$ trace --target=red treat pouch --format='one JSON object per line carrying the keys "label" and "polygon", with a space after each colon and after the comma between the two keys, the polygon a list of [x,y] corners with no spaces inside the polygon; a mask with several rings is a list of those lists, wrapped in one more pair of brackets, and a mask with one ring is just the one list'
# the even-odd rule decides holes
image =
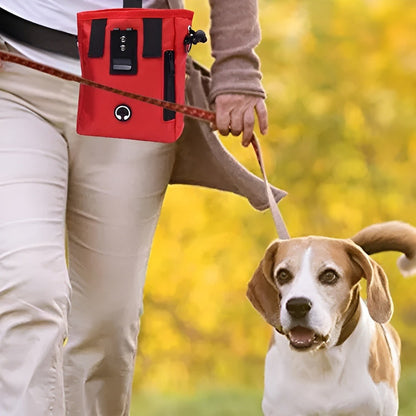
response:
{"label": "red treat pouch", "polygon": [[[186,55],[188,49],[184,42],[192,31],[190,28],[193,15],[192,11],[181,9],[155,9],[123,8],[81,12],[77,14],[78,32],[78,43],[82,74],[84,78],[115,88],[145,96],[182,104],[184,103]],[[89,86],[80,85],[77,124],[77,133],[84,135],[109,137],[161,142],[174,142],[180,136],[184,124],[183,115],[160,107]]]}

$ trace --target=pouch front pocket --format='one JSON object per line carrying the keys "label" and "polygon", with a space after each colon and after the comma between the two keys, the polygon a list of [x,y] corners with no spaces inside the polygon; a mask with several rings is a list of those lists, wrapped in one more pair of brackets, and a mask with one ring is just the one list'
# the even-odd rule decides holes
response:
{"label": "pouch front pocket", "polygon": [[[175,103],[175,55],[173,50],[167,50],[164,54],[164,100]],[[165,109],[163,111],[163,120],[168,121],[174,119],[177,114],[173,111]]]}

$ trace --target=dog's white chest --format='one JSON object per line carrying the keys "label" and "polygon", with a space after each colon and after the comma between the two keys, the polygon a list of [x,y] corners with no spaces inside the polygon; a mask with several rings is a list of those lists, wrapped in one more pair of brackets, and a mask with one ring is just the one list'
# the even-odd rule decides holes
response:
{"label": "dog's white chest", "polygon": [[275,343],[266,356],[265,375],[265,388],[263,400],[263,411],[265,416],[392,416],[397,415],[397,407],[393,392],[383,383],[375,384],[367,370],[369,354],[370,338],[360,336],[360,323],[356,333],[341,346],[324,351],[317,351],[310,353],[296,352],[289,348],[287,340],[276,332]]}

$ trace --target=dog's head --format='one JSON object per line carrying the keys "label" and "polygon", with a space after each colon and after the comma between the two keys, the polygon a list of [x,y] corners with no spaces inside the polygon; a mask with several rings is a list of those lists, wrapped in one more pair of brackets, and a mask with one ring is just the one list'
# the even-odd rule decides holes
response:
{"label": "dog's head", "polygon": [[305,237],[286,240],[276,240],[267,249],[265,254],[248,286],[247,296],[255,308],[260,312],[267,322],[288,338],[291,346],[295,349],[306,351],[336,345],[341,332],[342,325],[353,304],[357,304],[358,284],[361,278],[367,279],[367,304],[370,315],[376,322],[385,323],[391,318],[393,307],[386,276],[382,268],[357,245],[350,240],[333,239],[322,237]]}

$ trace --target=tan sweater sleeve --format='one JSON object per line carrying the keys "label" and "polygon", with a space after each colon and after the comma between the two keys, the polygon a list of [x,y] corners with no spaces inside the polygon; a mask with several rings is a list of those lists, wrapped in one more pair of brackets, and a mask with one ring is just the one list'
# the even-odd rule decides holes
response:
{"label": "tan sweater sleeve", "polygon": [[212,88],[210,94],[210,102],[214,101],[217,95],[225,93],[240,93],[265,97],[265,93],[261,83],[260,61],[254,50],[261,38],[259,25],[257,0],[210,0],[211,12],[211,23],[210,34],[212,45],[212,55],[215,59],[212,69]]}

